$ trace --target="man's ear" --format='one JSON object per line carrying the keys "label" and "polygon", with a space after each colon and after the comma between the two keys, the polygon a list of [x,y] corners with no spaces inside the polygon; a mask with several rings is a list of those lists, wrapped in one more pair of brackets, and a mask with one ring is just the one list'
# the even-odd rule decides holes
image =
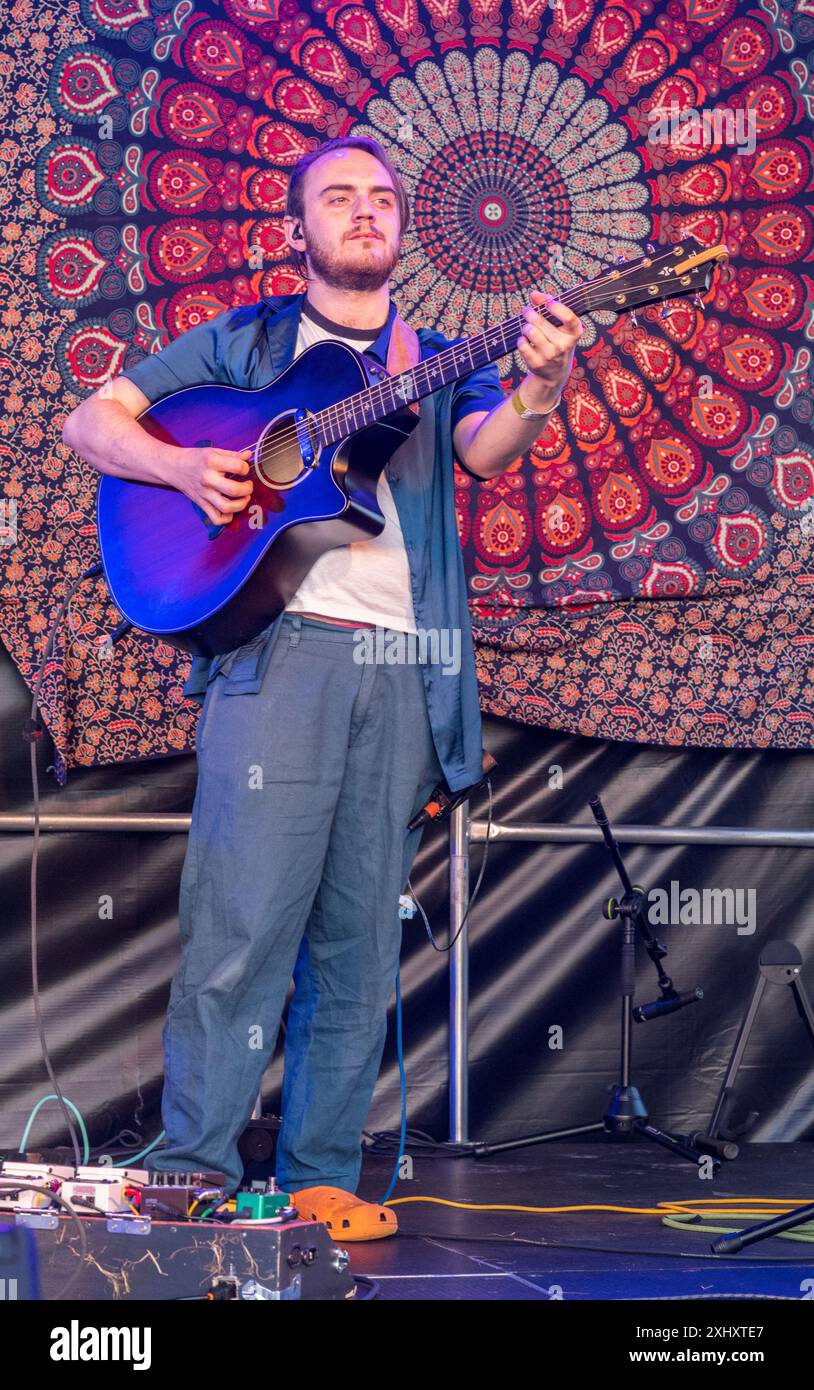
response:
{"label": "man's ear", "polygon": [[300,241],[304,240],[301,223],[300,220],[290,215],[285,215],[283,221],[284,227],[292,238]]}

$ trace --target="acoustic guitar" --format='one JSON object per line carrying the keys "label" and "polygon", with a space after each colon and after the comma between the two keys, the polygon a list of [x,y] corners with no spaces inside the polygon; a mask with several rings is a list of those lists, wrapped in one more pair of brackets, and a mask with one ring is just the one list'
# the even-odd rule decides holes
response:
{"label": "acoustic guitar", "polygon": [[[215,526],[197,504],[172,486],[102,476],[98,493],[97,520],[102,564],[113,600],[129,624],[193,655],[210,657],[233,650],[254,638],[284,609],[319,556],[332,547],[377,536],[385,525],[376,497],[378,480],[388,460],[418,423],[410,404],[514,351],[524,320],[518,315],[443,350],[398,375],[391,375],[374,359],[338,341],[323,341],[306,349],[268,385],[250,390],[217,384],[201,384],[169,393],[137,417],[149,435],[176,446],[252,450],[250,502],[225,525]],[[597,309],[622,311],[709,289],[715,264],[728,254],[724,244],[705,249],[695,237],[621,265],[560,295],[579,316]]]}

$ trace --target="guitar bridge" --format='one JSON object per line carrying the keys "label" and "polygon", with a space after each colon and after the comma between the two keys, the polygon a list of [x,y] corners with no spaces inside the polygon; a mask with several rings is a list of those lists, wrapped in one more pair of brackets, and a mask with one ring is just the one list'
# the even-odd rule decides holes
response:
{"label": "guitar bridge", "polygon": [[302,462],[305,467],[312,470],[318,466],[319,439],[313,419],[305,407],[300,407],[295,412],[294,418],[297,431]]}

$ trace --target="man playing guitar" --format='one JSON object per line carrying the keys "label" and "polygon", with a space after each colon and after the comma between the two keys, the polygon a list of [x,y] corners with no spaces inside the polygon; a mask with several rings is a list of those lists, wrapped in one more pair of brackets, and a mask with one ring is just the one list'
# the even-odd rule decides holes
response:
{"label": "man playing guitar", "polygon": [[[508,399],[491,364],[423,400],[420,425],[380,476],[377,498],[386,522],[380,535],[322,553],[287,606],[273,644],[264,635],[212,663],[198,657],[184,691],[203,702],[196,738],[198,781],[180,895],[181,960],[173,981],[164,1033],[163,1119],[168,1142],[147,1158],[151,1170],[222,1171],[232,1192],[243,1177],[237,1146],[273,1051],[291,978],[276,1181],[299,1205],[349,1240],[386,1235],[396,1229],[394,1212],[354,1198],[360,1175],[361,1137],[379,1069],[400,946],[399,900],[422,834],[405,828],[441,779],[457,791],[481,778],[481,729],[465,580],[455,517],[452,455],[476,479],[494,478],[531,447],[555,406],[570,372],[582,324],[565,304],[532,290],[517,347],[528,373]],[[63,439],[102,474],[179,489],[221,526],[252,502],[246,451],[176,447],[149,436],[136,420],[152,403],[185,386],[217,381],[253,388],[271,381],[280,362],[324,338],[338,338],[384,364],[399,321],[388,285],[410,217],[406,194],[386,150],[371,139],[349,137],[328,142],[305,155],[291,171],[284,234],[308,281],[306,294],[237,307],[186,333],[125,371],[79,406],[66,422]],[[461,669],[452,672],[409,662],[360,662],[358,634],[381,628],[400,635],[445,628],[459,638]],[[423,358],[450,342],[432,330],[417,330]],[[544,303],[561,328],[537,314]]]}

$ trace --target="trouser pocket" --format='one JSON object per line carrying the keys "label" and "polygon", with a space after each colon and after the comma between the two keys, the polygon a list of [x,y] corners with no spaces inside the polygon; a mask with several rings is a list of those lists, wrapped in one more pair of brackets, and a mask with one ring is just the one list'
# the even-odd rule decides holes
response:
{"label": "trouser pocket", "polygon": [[218,675],[224,676],[223,693],[228,696],[257,693],[261,688],[272,654],[279,639],[283,613],[272,624],[250,642],[228,654],[219,666]]}

